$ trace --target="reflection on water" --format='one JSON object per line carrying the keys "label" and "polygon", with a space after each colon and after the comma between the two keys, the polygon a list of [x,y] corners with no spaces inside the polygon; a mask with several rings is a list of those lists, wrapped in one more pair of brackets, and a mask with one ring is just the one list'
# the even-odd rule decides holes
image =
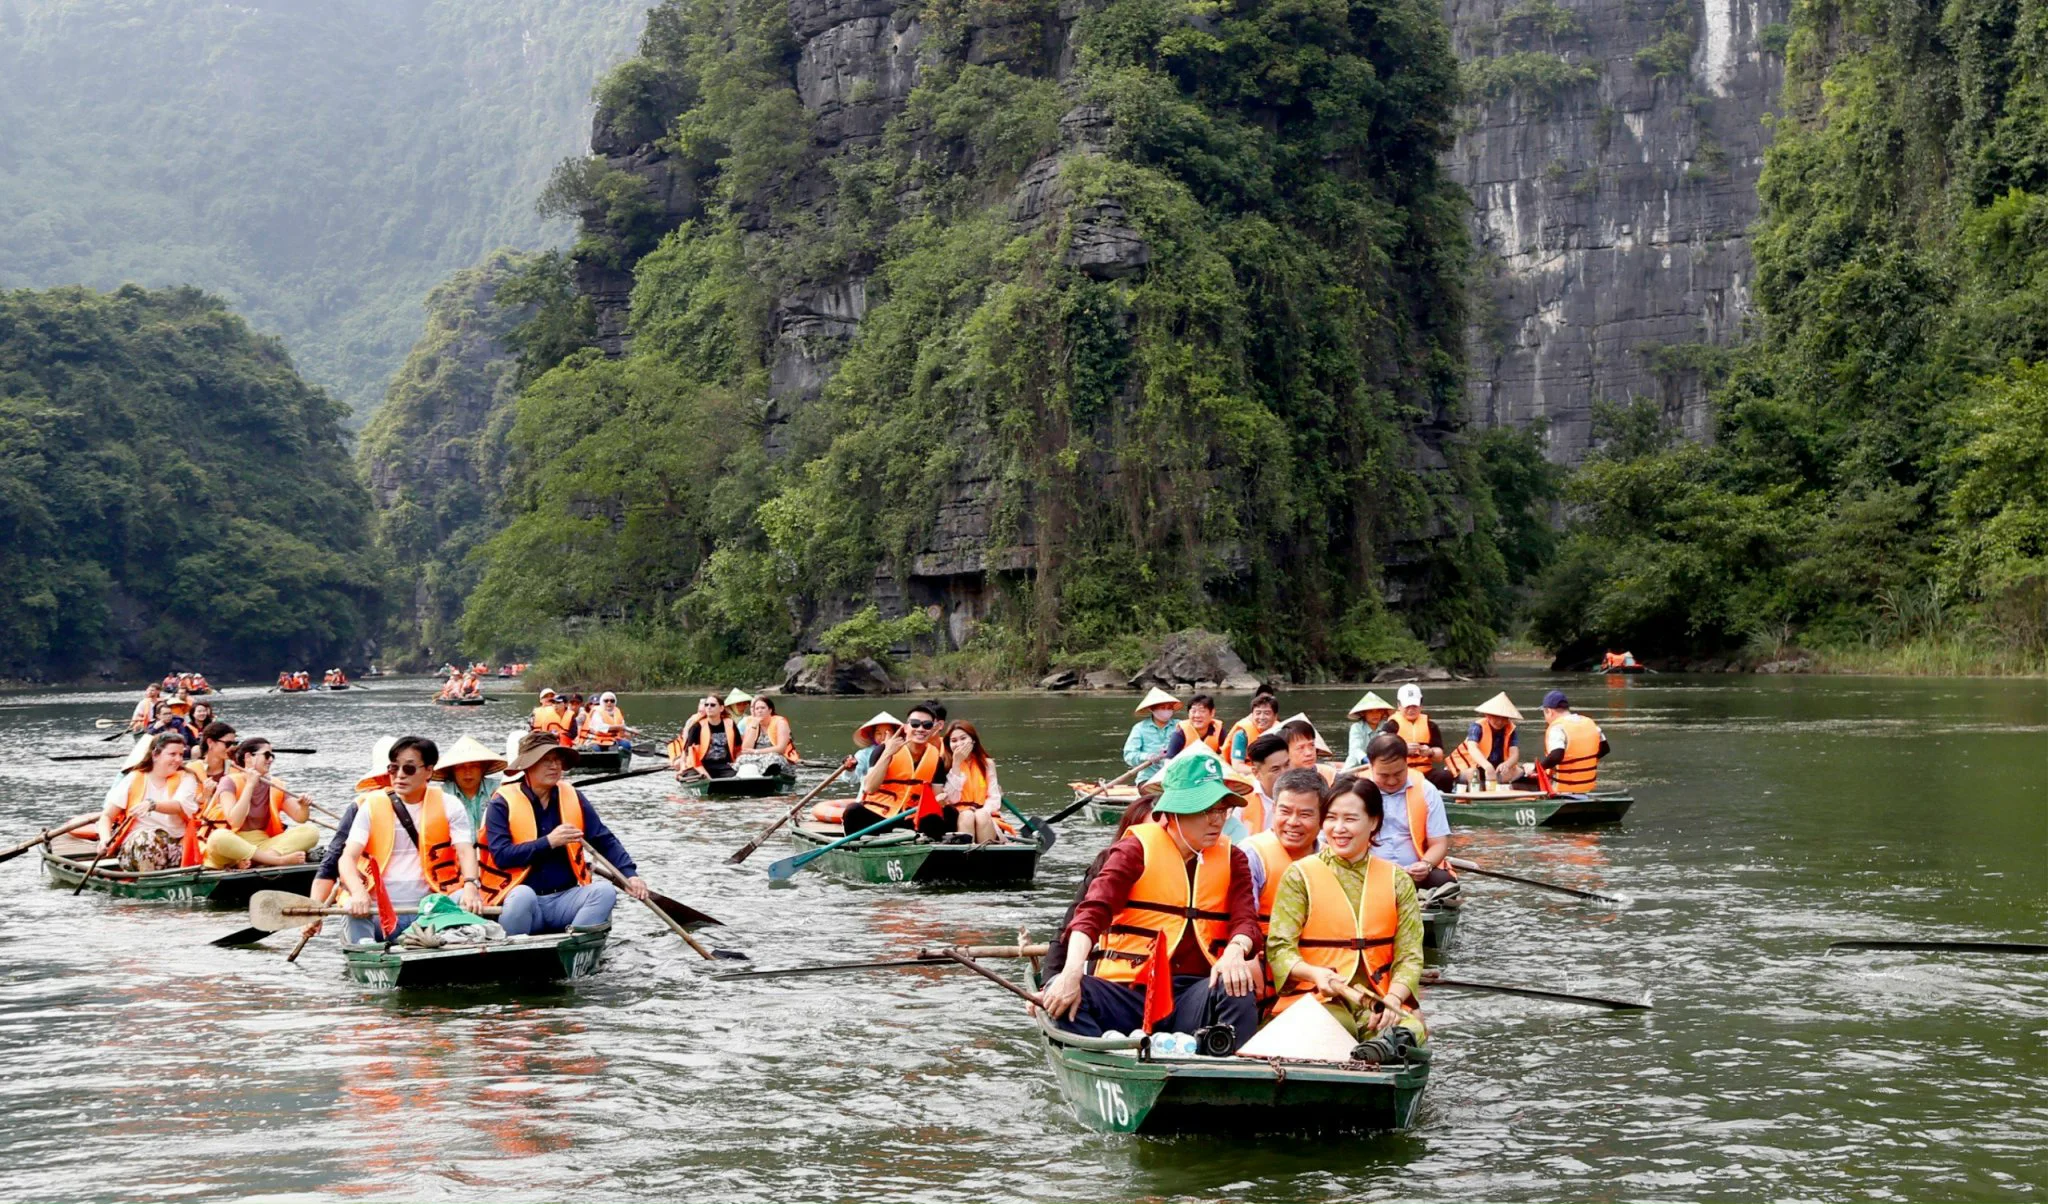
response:
{"label": "reflection on water", "polygon": [[[571,988],[482,1003],[460,992],[378,997],[346,982],[330,939],[286,965],[284,936],[255,951],[210,948],[235,916],[80,896],[41,886],[32,856],[0,867],[14,888],[0,917],[0,1199],[269,1195],[389,1198],[834,1199],[1789,1197],[2029,1198],[2048,1186],[2048,965],[2037,959],[1872,954],[1821,959],[1830,938],[1894,935],[2041,939],[2048,930],[2048,696],[2038,683],[1530,676],[1507,683],[1525,707],[1557,683],[1606,726],[1618,750],[1602,773],[1639,797],[1624,826],[1577,833],[1482,828],[1458,834],[1455,851],[1482,863],[1625,897],[1619,908],[1472,879],[1454,967],[1461,975],[1656,998],[1647,1016],[1448,991],[1432,993],[1439,1052],[1418,1128],[1328,1150],[1282,1141],[1113,1138],[1085,1131],[1067,1115],[1015,1001],[962,973],[920,970],[740,983],[722,981],[646,915],[621,911],[604,974]],[[768,967],[896,953],[924,944],[1048,934],[1105,832],[1070,821],[1034,889],[1009,896],[852,888],[809,872],[771,892],[764,866],[790,849],[773,840],[741,868],[724,863],[782,804],[683,797],[656,776],[595,788],[594,798],[657,885],[728,922],[714,937]],[[417,679],[290,698],[234,688],[219,702],[241,731],[321,751],[280,761],[280,775],[336,805],[381,733],[471,734],[497,746],[521,705],[436,709]],[[1044,813],[1063,803],[1062,781],[1115,773],[1128,699],[1022,695],[952,700],[952,714],[978,722],[1019,804]],[[0,766],[0,843],[97,802],[113,764],[22,760]],[[43,692],[0,695],[0,725],[17,749],[94,752],[93,716],[126,714],[128,695]],[[792,699],[786,707],[806,748],[830,749],[875,703]],[[683,719],[695,696],[627,699],[635,723],[652,731]],[[1430,690],[1434,713],[1451,719],[1500,687],[1493,681]],[[1358,691],[1299,690],[1283,701],[1334,723]]]}

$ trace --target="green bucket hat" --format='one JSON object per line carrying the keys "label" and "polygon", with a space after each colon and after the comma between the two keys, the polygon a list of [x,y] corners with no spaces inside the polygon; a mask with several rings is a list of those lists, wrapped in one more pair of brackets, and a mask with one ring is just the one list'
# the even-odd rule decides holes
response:
{"label": "green bucket hat", "polygon": [[1169,763],[1161,777],[1164,789],[1152,806],[1155,813],[1178,814],[1198,814],[1209,810],[1220,801],[1232,798],[1233,794],[1225,782],[1221,760],[1211,756],[1191,756],[1176,759]]}

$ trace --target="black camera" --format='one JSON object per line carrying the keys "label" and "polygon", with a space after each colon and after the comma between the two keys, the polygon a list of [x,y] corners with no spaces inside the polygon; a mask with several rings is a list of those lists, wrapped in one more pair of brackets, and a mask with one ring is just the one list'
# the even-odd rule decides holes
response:
{"label": "black camera", "polygon": [[1423,1062],[1426,1051],[1421,1050],[1412,1032],[1402,1025],[1396,1025],[1356,1045],[1351,1054],[1351,1060],[1385,1065],[1413,1060]]}
{"label": "black camera", "polygon": [[1237,1034],[1234,1025],[1216,1020],[1220,1000],[1212,994],[1206,1011],[1204,1024],[1194,1032],[1198,1054],[1210,1057],[1228,1057],[1237,1049]]}

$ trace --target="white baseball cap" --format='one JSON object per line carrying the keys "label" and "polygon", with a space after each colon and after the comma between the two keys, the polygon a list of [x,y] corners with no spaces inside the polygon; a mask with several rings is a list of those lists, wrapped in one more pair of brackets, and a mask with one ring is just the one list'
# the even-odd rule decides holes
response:
{"label": "white baseball cap", "polygon": [[1400,687],[1397,694],[1397,699],[1399,706],[1404,707],[1412,705],[1421,705],[1423,698],[1422,692],[1418,684],[1410,683]]}

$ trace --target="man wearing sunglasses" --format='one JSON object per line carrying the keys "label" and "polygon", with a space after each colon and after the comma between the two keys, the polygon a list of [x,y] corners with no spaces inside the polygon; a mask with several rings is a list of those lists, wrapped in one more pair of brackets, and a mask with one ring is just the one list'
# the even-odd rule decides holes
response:
{"label": "man wearing sunglasses", "polygon": [[936,738],[939,724],[937,703],[921,703],[907,711],[903,727],[889,737],[876,753],[861,785],[862,801],[847,807],[841,824],[849,835],[888,819],[915,815],[922,831],[932,840],[942,840],[951,827],[937,805],[932,783],[941,771],[941,742]]}
{"label": "man wearing sunglasses", "polygon": [[412,923],[417,904],[431,893],[455,894],[462,907],[473,912],[484,906],[472,829],[465,809],[432,784],[430,775],[439,758],[436,744],[423,736],[406,736],[392,743],[388,757],[389,788],[370,790],[359,796],[338,866],[340,883],[348,897],[344,936],[348,942],[392,941]]}

